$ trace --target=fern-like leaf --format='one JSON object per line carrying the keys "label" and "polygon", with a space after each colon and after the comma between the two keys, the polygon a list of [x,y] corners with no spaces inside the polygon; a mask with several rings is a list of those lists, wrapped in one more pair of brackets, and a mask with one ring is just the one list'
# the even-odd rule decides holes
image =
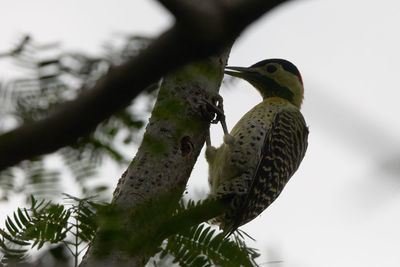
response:
{"label": "fern-like leaf", "polygon": [[[231,239],[225,237],[225,233],[215,233],[218,231],[213,227],[203,223],[196,226],[184,229],[166,239],[161,247],[160,259],[164,258],[168,255],[174,256],[174,262],[182,266],[257,266],[255,260],[259,255],[256,249],[247,247],[244,240],[243,232],[235,232]],[[178,207],[175,215],[181,213],[186,209],[191,209],[200,204],[190,200],[186,205],[181,201]]]}
{"label": "fern-like leaf", "polygon": [[18,208],[16,212],[14,212],[12,217],[7,216],[5,223],[5,229],[0,229],[0,234],[1,238],[0,243],[1,251],[4,255],[2,260],[3,262],[16,261],[22,261],[28,258],[28,247],[40,249],[47,243],[57,243],[65,239],[67,234],[71,228],[68,224],[68,221],[71,215],[71,211],[62,205],[54,204],[49,201],[37,201],[32,195],[31,200],[31,206],[29,209],[25,208]]}
{"label": "fern-like leaf", "polygon": [[[164,243],[163,252],[159,255],[162,258],[169,254],[174,257],[174,262],[182,266],[257,266],[254,259],[259,256],[258,254],[250,253],[248,248],[241,246],[236,242],[224,237],[223,233],[215,235],[216,230],[209,226],[205,226],[205,224],[200,224],[199,226],[193,227],[186,231],[181,232],[176,235],[169,237]],[[250,249],[251,252],[255,249]]]}

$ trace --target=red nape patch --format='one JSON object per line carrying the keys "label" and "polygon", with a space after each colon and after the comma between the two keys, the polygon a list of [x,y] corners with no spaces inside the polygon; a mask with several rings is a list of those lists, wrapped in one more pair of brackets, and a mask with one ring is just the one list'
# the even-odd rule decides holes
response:
{"label": "red nape patch", "polygon": [[303,84],[304,86],[303,81],[302,77],[300,73],[298,73],[298,75],[299,79],[302,84],[302,86]]}

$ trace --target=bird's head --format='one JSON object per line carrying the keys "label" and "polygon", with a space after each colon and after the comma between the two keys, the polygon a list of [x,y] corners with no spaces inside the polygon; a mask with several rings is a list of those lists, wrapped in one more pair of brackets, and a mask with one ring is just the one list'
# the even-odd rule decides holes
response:
{"label": "bird's head", "polygon": [[304,94],[303,82],[300,73],[295,65],[288,61],[283,59],[268,59],[259,62],[249,67],[239,67],[227,66],[225,70],[226,74],[244,79],[253,85],[261,94],[264,99],[272,97],[279,97],[287,100],[299,108],[301,106]]}

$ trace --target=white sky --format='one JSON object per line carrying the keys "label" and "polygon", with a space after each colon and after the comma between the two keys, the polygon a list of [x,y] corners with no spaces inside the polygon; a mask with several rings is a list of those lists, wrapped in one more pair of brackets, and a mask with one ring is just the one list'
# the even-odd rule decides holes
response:
{"label": "white sky", "polygon": [[[310,128],[309,149],[301,166],[276,202],[259,217],[242,228],[257,239],[256,247],[260,249],[262,256],[259,262],[278,261],[283,262],[261,265],[274,267],[367,266],[400,266],[400,212],[400,131],[398,103],[400,89],[398,84],[400,55],[399,48],[400,2],[387,0],[376,1],[364,0],[311,0],[292,2],[261,19],[244,33],[232,49],[230,64],[247,66],[265,58],[280,57],[292,61],[301,71],[305,85],[305,99],[302,111]],[[123,32],[156,35],[172,23],[169,14],[154,1],[137,0],[113,1],[89,1],[1,0],[0,5],[0,30],[2,34],[0,52],[9,49],[17,38],[25,33],[30,33],[38,42],[62,41],[63,47],[91,52],[99,52],[102,43],[109,40],[112,34]],[[246,82],[238,81],[232,86],[222,89],[221,93],[225,100],[225,108],[229,129],[248,110],[262,99]],[[189,192],[207,191],[207,166],[202,153],[191,177]],[[212,144],[222,143],[222,130],[218,127],[212,127]],[[115,183],[120,171],[112,170]],[[7,72],[3,67],[0,73]]]}

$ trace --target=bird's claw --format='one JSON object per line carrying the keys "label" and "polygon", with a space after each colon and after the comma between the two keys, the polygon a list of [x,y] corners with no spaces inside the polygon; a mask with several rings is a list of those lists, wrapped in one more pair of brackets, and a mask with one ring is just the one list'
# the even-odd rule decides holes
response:
{"label": "bird's claw", "polygon": [[219,122],[221,122],[222,127],[225,135],[229,135],[226,123],[223,107],[223,99],[219,94],[215,94],[212,98],[211,96],[211,101],[205,100],[203,100],[205,104],[201,106],[201,110],[204,117],[211,123],[215,124]]}
{"label": "bird's claw", "polygon": [[223,109],[223,100],[221,96],[217,94],[215,96],[211,97],[211,100],[203,100],[204,104],[200,106],[203,117],[207,119],[210,123],[216,124],[221,121],[225,119],[225,117]]}

